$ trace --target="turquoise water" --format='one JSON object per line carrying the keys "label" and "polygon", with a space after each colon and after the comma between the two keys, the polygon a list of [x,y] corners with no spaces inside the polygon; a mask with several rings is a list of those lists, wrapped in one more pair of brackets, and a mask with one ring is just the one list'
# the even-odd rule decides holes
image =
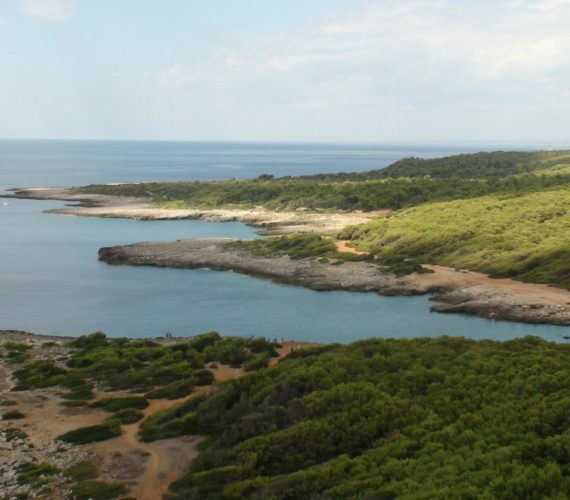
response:
{"label": "turquoise water", "polygon": [[[374,336],[399,337],[458,335],[474,338],[508,339],[531,334],[558,341],[569,331],[566,327],[536,326],[486,320],[470,316],[430,313],[428,297],[380,297],[376,295],[341,292],[320,293],[300,288],[284,286],[235,274],[205,270],[182,270],[105,265],[96,260],[99,247],[140,241],[222,236],[245,238],[256,237],[254,229],[238,223],[208,223],[200,221],[139,221],[115,219],[80,218],[43,214],[42,210],[62,206],[60,202],[9,200],[9,206],[0,205],[0,329],[21,329],[43,333],[74,335],[100,330],[114,336],[158,336],[167,331],[182,337],[213,329],[228,335],[263,335],[271,337],[322,342],[345,342]],[[198,172],[227,172],[226,155],[239,163],[243,174],[256,170],[249,163],[258,150],[257,169],[270,173],[311,172],[311,160],[324,172],[327,158],[334,157],[337,166],[350,162],[355,149],[332,150],[324,146],[313,146],[310,154],[301,146],[267,154],[250,144],[247,154],[234,156],[216,145],[197,147],[201,152],[190,162],[192,147],[185,145],[184,161],[162,144],[154,154],[152,145],[128,146],[126,152],[113,143],[114,155],[106,149],[98,156],[97,143],[80,144],[48,143],[47,152],[40,142],[26,149],[26,143],[0,143],[0,185],[56,185],[117,180],[150,180],[156,173],[156,165],[162,164],[169,178],[192,178]],[[362,170],[385,164],[393,153],[361,152],[356,146]],[[149,156],[154,158],[150,167],[144,163],[136,169],[125,159]],[[271,170],[273,155],[282,159],[280,165],[294,165]]]}

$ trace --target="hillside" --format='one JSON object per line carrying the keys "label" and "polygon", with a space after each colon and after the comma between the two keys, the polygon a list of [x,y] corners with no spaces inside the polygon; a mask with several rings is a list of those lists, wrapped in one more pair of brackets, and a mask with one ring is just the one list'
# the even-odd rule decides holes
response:
{"label": "hillside", "polygon": [[344,230],[340,237],[351,240],[359,248],[369,250],[386,263],[403,262],[409,259],[421,263],[429,263],[480,271],[495,277],[513,277],[519,280],[538,283],[548,283],[570,289],[570,189],[557,189],[513,197],[489,196],[472,199],[428,204],[399,211],[388,218],[379,218],[368,223]]}
{"label": "hillside", "polygon": [[223,389],[195,407],[161,415],[160,424],[168,433],[178,425],[178,433],[197,433],[210,436],[188,475],[171,486],[172,498],[345,498],[354,496],[376,498],[439,498],[450,495],[456,498],[521,498],[532,492],[532,498],[566,498],[570,493],[570,473],[567,456],[570,428],[566,374],[569,368],[569,347],[529,337],[505,343],[445,338],[433,339],[395,340],[372,339],[347,346],[326,346],[294,354],[274,367],[228,383]]}
{"label": "hillside", "polygon": [[384,169],[361,173],[352,173],[276,178],[265,176],[250,180],[170,182],[112,185],[92,185],[79,188],[79,193],[153,198],[156,202],[172,208],[237,206],[244,207],[263,206],[270,209],[289,210],[300,208],[327,210],[360,210],[369,211],[388,208],[395,209],[419,205],[424,203],[477,197],[497,193],[505,195],[518,195],[570,184],[570,170],[563,168],[570,165],[570,152],[543,152],[531,153],[497,152],[454,156],[440,159],[424,160],[412,158],[401,160]]}

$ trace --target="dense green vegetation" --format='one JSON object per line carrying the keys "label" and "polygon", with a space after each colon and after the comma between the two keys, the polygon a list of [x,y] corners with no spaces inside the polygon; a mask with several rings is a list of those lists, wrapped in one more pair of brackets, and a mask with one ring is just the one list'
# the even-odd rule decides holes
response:
{"label": "dense green vegetation", "polygon": [[206,398],[203,396],[195,397],[175,406],[155,413],[143,421],[140,427],[140,437],[142,441],[150,441],[194,433],[195,429],[195,417],[194,412],[199,405]]}
{"label": "dense green vegetation", "polygon": [[[204,366],[212,362],[225,363],[235,367],[245,364],[248,370],[258,369],[267,365],[270,358],[277,356],[276,343],[261,338],[221,337],[217,332],[209,332],[184,341],[165,344],[143,340],[109,339],[102,333],[96,333],[78,338],[67,345],[73,349],[65,367],[57,365],[53,360],[36,361],[26,364],[14,373],[16,391],[58,386],[70,390],[61,394],[66,400],[62,404],[68,407],[85,406],[93,396],[94,383],[98,383],[103,389],[132,391],[146,393],[146,398],[139,395],[116,397],[104,397],[88,404],[94,408],[99,408],[112,414],[102,424],[76,429],[59,436],[61,440],[75,444],[84,444],[103,440],[118,436],[121,432],[121,425],[131,424],[144,418],[141,410],[149,405],[147,398],[177,399],[190,395],[195,387],[214,383],[214,375]],[[3,414],[2,419],[24,418],[16,410]]]}
{"label": "dense green vegetation", "polygon": [[[146,196],[150,193],[157,200],[170,206],[192,206],[207,207],[228,205],[263,206],[276,209],[292,209],[303,207],[314,209],[373,210],[389,208],[398,211],[342,233],[341,238],[353,239],[359,248],[372,252],[380,265],[400,275],[420,271],[422,263],[440,264],[480,271],[499,277],[511,277],[522,280],[570,287],[570,151],[547,152],[502,152],[469,154],[426,160],[408,157],[383,169],[360,173],[322,174],[312,176],[275,178],[266,175],[253,180],[163,183],[111,186],[88,186],[80,189],[84,192]],[[296,258],[319,257],[349,259],[337,253],[328,240],[295,235],[291,238],[273,238],[268,240],[232,244],[262,255],[281,254]]]}
{"label": "dense green vegetation", "polygon": [[[226,244],[226,248],[231,249],[243,250],[262,257],[274,257],[286,255],[295,260],[302,259],[316,259],[322,263],[330,263],[337,265],[349,262],[367,261],[378,266],[378,271],[384,273],[391,273],[401,276],[413,273],[427,273],[434,272],[421,266],[417,259],[408,257],[402,258],[398,256],[389,258],[377,259],[372,253],[360,254],[349,252],[339,252],[333,240],[327,237],[315,234],[292,233],[292,234],[262,239],[233,241]],[[255,364],[253,360],[245,366],[251,366]]]}
{"label": "dense green vegetation", "polygon": [[82,193],[152,197],[159,202],[175,207],[263,206],[274,209],[294,209],[302,207],[313,209],[372,210],[389,208],[396,209],[431,202],[476,197],[496,193],[515,195],[570,184],[570,171],[558,169],[554,175],[548,175],[549,169],[570,164],[570,154],[566,152],[497,152],[454,156],[445,158],[426,160],[411,158],[401,160],[384,169],[361,173],[351,173],[275,178],[265,176],[252,180],[172,182],[114,185],[93,185],[80,188]]}
{"label": "dense green vegetation", "polygon": [[[182,342],[163,344],[148,340],[108,339],[102,332],[80,337],[68,344],[73,350],[66,367],[57,365],[54,360],[43,360],[30,363],[15,371],[16,391],[57,386],[67,388],[71,392],[61,394],[70,401],[82,401],[92,398],[92,390],[94,381],[109,390],[127,390],[135,392],[148,392],[150,397],[166,397],[173,398],[186,395],[193,385],[207,385],[213,382],[213,374],[205,368],[206,363],[215,362],[225,363],[237,367],[260,353],[276,356],[276,344],[263,338],[221,337],[217,332],[209,332]],[[144,398],[134,397],[114,398],[100,400],[93,404],[112,412],[129,407],[142,408],[148,404]]]}
{"label": "dense green vegetation", "polygon": [[226,244],[226,248],[245,250],[260,256],[277,256],[286,255],[293,259],[315,258],[339,260],[344,261],[353,261],[370,260],[370,256],[338,251],[333,240],[316,234],[311,234],[293,233],[293,234],[276,237],[271,237],[263,239],[233,241]]}
{"label": "dense green vegetation", "polygon": [[198,433],[211,436],[188,475],[172,485],[172,498],[471,498],[567,498],[570,494],[570,392],[568,388],[570,346],[550,343],[531,337],[501,343],[442,337],[438,339],[391,340],[372,339],[345,346],[333,345],[295,353],[279,365],[230,382],[222,390],[202,401],[160,416],[162,427],[185,418],[185,425],[178,429],[180,433]]}
{"label": "dense green vegetation", "polygon": [[352,240],[357,247],[371,251],[382,261],[401,261],[413,259],[421,263],[439,264],[479,271],[490,274],[495,277],[512,277],[523,281],[553,284],[570,289],[570,189],[540,192],[514,198],[492,196],[475,199],[429,204],[400,211],[391,217],[376,219],[366,224],[346,229],[340,236]]}

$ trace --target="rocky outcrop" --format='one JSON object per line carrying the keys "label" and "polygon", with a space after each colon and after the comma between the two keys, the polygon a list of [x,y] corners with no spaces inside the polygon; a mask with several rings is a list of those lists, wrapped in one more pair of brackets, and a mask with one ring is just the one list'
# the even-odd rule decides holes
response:
{"label": "rocky outcrop", "polygon": [[247,275],[266,279],[282,284],[301,286],[319,291],[345,290],[355,292],[374,292],[386,295],[412,295],[424,292],[390,275],[381,273],[376,265],[363,262],[332,262],[326,263],[311,259],[293,260],[286,256],[281,256],[268,258],[254,255],[248,252],[226,248],[231,239],[216,238],[212,239],[180,240],[172,243],[141,243],[130,245],[100,248],[99,253],[99,260],[116,265],[124,264],[195,269],[204,268],[221,271],[231,271]]}
{"label": "rocky outcrop", "polygon": [[[181,240],[170,243],[141,243],[130,245],[100,248],[99,259],[113,265],[129,265],[186,268],[190,269],[205,268],[222,271],[230,271],[270,280],[277,283],[306,287],[318,291],[344,290],[354,292],[372,292],[388,296],[401,295],[435,294],[431,299],[440,302],[432,307],[432,311],[474,314],[491,319],[562,325],[570,325],[570,310],[568,302],[557,303],[554,299],[535,298],[526,290],[522,293],[511,292],[510,280],[493,280],[475,273],[463,273],[446,268],[444,273],[441,268],[430,274],[399,277],[381,272],[377,266],[368,262],[355,262],[323,261],[312,259],[293,260],[286,256],[270,257],[257,256],[247,251],[228,248],[228,244],[232,239],[211,239]],[[546,287],[529,283],[528,287]],[[524,289],[527,284],[518,284],[518,288]],[[566,291],[560,290],[560,295],[564,295]]]}

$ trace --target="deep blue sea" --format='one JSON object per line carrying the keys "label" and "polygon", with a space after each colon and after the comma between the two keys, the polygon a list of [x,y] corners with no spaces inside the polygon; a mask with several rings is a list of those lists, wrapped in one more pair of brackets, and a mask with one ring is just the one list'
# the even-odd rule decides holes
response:
{"label": "deep blue sea", "polygon": [[[227,335],[254,335],[321,342],[346,342],[369,337],[403,337],[457,335],[475,338],[507,339],[530,334],[558,341],[569,332],[567,328],[498,322],[467,316],[430,313],[428,297],[391,297],[343,292],[315,292],[301,288],[284,286],[231,273],[205,270],[181,270],[107,265],[96,260],[99,247],[141,241],[217,236],[256,237],[254,229],[238,223],[210,223],[199,221],[142,221],[69,217],[45,214],[42,210],[62,206],[60,202],[12,200],[5,206],[0,202],[0,329],[19,329],[49,334],[76,335],[101,330],[113,336],[156,337],[168,331],[177,336],[188,336],[213,329]],[[383,167],[405,156],[433,157],[489,149],[482,147],[451,147],[198,143],[162,142],[33,141],[0,141],[0,190],[25,186],[60,186],[125,181],[239,178],[255,177],[263,173],[279,176],[323,172],[360,171]]]}

